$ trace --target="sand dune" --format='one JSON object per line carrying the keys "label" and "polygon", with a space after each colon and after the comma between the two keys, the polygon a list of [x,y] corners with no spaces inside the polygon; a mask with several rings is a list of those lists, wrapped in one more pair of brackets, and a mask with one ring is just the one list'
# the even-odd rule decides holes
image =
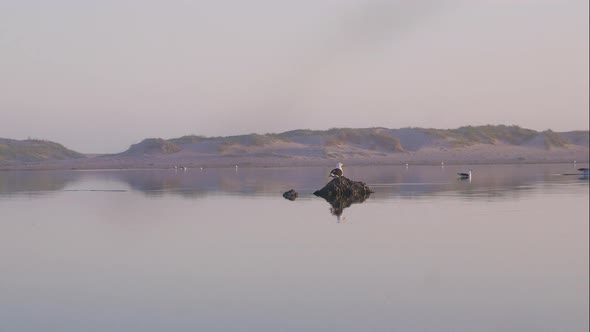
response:
{"label": "sand dune", "polygon": [[511,163],[523,163],[589,161],[588,131],[580,131],[561,133],[550,131],[539,132],[514,126],[481,126],[477,127],[463,127],[452,130],[413,128],[394,129],[380,128],[344,129],[332,129],[324,131],[297,130],[279,134],[255,134],[225,137],[186,136],[174,139],[147,139],[118,154],[89,156],[82,158],[77,154],[72,154],[73,158],[64,157],[35,160],[10,159],[5,156],[0,161],[0,167],[4,169],[19,168],[56,168],[77,169],[100,168],[171,168],[178,165],[194,168],[232,166],[238,164],[246,166],[330,165],[338,161],[353,164],[386,164],[409,163],[418,164]]}

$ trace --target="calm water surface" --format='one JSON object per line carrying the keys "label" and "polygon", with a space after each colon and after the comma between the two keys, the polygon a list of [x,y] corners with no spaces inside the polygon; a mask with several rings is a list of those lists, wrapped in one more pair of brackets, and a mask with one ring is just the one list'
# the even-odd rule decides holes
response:
{"label": "calm water surface", "polygon": [[[309,194],[326,184],[329,168],[206,169],[183,172],[157,170],[41,172],[0,172],[0,331],[589,331],[589,181],[577,175],[573,165],[475,166],[473,180],[458,180],[455,172],[468,170],[457,166],[436,167],[430,166],[346,167],[348,177],[369,183],[376,192],[362,204],[353,204],[337,216],[326,201]],[[292,188],[301,194],[295,202],[283,199],[280,193]]]}

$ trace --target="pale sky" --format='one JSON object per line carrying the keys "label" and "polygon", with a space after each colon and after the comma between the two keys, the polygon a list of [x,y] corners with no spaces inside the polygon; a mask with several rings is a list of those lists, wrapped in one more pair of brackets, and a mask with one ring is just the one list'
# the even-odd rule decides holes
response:
{"label": "pale sky", "polygon": [[237,134],[281,132],[293,129],[327,129],[335,127],[416,127],[455,128],[463,125],[514,124],[537,130],[588,130],[589,114],[589,0],[308,0],[286,1],[277,0],[155,1],[108,0],[94,1],[72,0],[0,0],[0,137],[22,139],[29,137],[52,140],[83,153],[119,152],[146,137],[171,138],[189,134],[220,136]]}

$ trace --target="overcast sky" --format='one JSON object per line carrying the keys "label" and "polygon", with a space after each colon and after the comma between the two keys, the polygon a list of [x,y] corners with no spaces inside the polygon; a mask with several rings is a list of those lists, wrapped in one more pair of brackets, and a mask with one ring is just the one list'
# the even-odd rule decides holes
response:
{"label": "overcast sky", "polygon": [[90,153],[118,152],[146,137],[172,138],[188,134],[215,136],[248,133],[270,133],[302,128],[327,129],[334,127],[422,127],[451,128],[471,124],[515,124],[540,131],[549,128],[559,131],[589,128],[589,0],[417,0],[262,0],[166,1],[0,0],[0,137],[22,139],[29,137],[54,140],[78,151]]}

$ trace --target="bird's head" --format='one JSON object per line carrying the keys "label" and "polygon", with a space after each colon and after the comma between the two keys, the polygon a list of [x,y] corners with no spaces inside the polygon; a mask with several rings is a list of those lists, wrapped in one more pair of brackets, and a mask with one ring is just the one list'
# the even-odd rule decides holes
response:
{"label": "bird's head", "polygon": [[342,167],[345,165],[342,163],[338,163],[337,166],[337,168],[342,169]]}

